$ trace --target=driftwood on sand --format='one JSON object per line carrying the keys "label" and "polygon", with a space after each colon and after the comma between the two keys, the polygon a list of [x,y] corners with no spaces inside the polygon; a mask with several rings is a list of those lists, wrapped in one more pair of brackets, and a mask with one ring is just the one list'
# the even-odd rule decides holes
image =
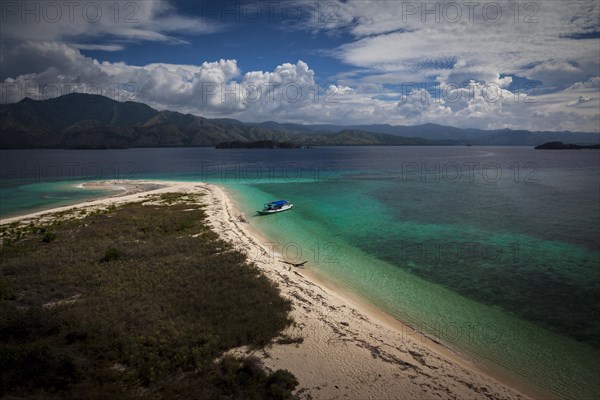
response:
{"label": "driftwood on sand", "polygon": [[286,261],[282,261],[282,263],[283,263],[294,266],[294,267],[298,267],[302,268],[308,261],[306,261],[299,263],[293,263]]}

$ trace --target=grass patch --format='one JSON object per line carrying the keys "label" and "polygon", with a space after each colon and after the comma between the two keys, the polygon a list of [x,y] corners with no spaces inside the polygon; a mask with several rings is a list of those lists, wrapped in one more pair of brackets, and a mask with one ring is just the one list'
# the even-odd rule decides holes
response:
{"label": "grass patch", "polygon": [[[143,398],[288,399],[297,383],[292,374],[286,371],[265,372],[252,361],[224,358],[219,362],[214,361],[226,350],[240,346],[260,347],[272,341],[291,322],[289,317],[290,303],[279,296],[277,289],[246,257],[220,238],[205,224],[205,212],[195,195],[170,194],[148,198],[150,204],[134,203],[111,208],[108,212],[89,213],[82,219],[67,218],[42,227],[32,225],[20,231],[18,237],[0,247],[0,371],[0,396],[19,398]],[[55,233],[53,240],[43,241],[47,233]]]}

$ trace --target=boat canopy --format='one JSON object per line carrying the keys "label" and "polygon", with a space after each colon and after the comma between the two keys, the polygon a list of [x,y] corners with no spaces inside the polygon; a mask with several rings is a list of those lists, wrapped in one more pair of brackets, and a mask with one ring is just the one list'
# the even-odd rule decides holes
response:
{"label": "boat canopy", "polygon": [[279,201],[274,201],[266,204],[269,206],[281,206],[289,203],[289,201],[285,200],[277,200]]}

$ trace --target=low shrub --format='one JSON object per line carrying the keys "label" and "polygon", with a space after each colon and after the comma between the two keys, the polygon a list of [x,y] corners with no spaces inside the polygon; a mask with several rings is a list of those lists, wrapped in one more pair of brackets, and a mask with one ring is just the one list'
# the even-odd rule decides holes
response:
{"label": "low shrub", "polygon": [[113,247],[109,247],[105,252],[104,256],[102,257],[100,261],[103,262],[108,262],[115,261],[119,259],[121,255],[121,253],[117,248]]}
{"label": "low shrub", "polygon": [[49,243],[55,240],[57,236],[56,233],[52,232],[46,232],[42,239],[43,242],[45,243]]}

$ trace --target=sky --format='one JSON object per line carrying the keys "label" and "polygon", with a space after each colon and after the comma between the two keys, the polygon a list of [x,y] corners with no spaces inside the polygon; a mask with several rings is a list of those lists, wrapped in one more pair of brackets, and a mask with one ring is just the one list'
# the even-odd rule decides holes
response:
{"label": "sky", "polygon": [[27,97],[42,100],[76,91],[107,96],[119,101],[140,101],[160,110],[166,109],[213,118],[234,118],[247,122],[272,121],[302,123],[417,125],[427,123],[486,129],[562,130],[600,132],[600,1],[417,1],[210,1],[4,1],[0,2],[0,61],[1,103],[12,103]]}

